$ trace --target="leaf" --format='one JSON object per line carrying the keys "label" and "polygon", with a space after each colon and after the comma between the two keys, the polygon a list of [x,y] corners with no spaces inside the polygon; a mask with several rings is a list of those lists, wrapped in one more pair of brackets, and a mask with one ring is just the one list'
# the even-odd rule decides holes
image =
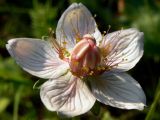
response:
{"label": "leaf", "polygon": [[0,99],[0,113],[1,113],[6,109],[10,102],[9,98],[6,98],[4,97]]}
{"label": "leaf", "polygon": [[97,100],[91,110],[92,113],[96,116],[98,116],[100,113],[101,107],[99,102]]}

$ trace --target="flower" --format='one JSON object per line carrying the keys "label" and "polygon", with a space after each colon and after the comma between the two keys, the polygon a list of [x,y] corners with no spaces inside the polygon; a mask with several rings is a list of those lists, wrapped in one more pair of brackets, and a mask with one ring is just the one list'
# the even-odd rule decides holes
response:
{"label": "flower", "polygon": [[60,114],[72,117],[82,114],[90,110],[94,104],[96,100],[106,105],[110,105],[114,107],[125,109],[134,109],[143,110],[146,102],[146,97],[141,87],[138,82],[125,72],[134,67],[143,55],[143,33],[133,28],[117,31],[103,36],[98,29],[95,21],[88,9],[80,3],[73,3],[62,15],[58,23],[56,31],[56,39],[51,35],[48,41],[30,38],[17,38],[9,40],[6,47],[10,54],[23,69],[33,75],[41,78],[48,79],[40,88],[40,96],[43,103],[49,111],[56,111]]}

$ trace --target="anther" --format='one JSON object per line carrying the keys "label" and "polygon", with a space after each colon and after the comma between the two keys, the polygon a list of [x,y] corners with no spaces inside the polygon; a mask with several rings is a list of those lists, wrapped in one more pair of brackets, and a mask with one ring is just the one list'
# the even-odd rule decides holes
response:
{"label": "anther", "polygon": [[94,18],[98,17],[96,16],[98,15],[94,14]]}

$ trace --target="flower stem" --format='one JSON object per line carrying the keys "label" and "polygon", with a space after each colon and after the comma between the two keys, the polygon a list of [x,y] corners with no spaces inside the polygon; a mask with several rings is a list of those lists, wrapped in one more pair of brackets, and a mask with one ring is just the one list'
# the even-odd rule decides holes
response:
{"label": "flower stem", "polygon": [[156,91],[155,97],[153,102],[147,115],[145,119],[146,120],[150,120],[154,118],[151,118],[155,115],[153,115],[155,111],[155,110],[160,98],[160,78],[159,81]]}
{"label": "flower stem", "polygon": [[13,120],[18,120],[18,111],[20,99],[21,93],[23,87],[21,85],[18,89],[14,98],[14,105],[13,116]]}

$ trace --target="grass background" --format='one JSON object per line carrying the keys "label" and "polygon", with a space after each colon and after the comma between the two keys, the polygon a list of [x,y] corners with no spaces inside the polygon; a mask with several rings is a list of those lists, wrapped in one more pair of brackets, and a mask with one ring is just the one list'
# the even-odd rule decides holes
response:
{"label": "grass background", "polygon": [[39,78],[34,77],[23,71],[15,62],[10,56],[6,50],[5,45],[9,39],[19,37],[31,37],[40,38],[48,34],[48,28],[51,27],[55,30],[58,21],[60,17],[63,12],[71,3],[76,2],[80,2],[84,4],[91,12],[95,17],[96,21],[101,32],[108,30],[108,26],[111,25],[110,32],[124,28],[136,27],[137,28],[144,33],[144,48],[145,50],[143,58],[140,61],[129,73],[140,83],[146,94],[147,100],[147,106],[144,111],[130,110],[124,110],[115,108],[98,103],[96,103],[91,112],[85,114],[71,119],[76,120],[83,120],[81,119],[93,120],[160,120],[160,0],[25,0],[27,1],[19,0],[0,0],[0,120],[50,120],[67,119],[57,116],[56,112],[50,112],[43,106],[39,96],[39,89],[33,89],[34,84]]}

